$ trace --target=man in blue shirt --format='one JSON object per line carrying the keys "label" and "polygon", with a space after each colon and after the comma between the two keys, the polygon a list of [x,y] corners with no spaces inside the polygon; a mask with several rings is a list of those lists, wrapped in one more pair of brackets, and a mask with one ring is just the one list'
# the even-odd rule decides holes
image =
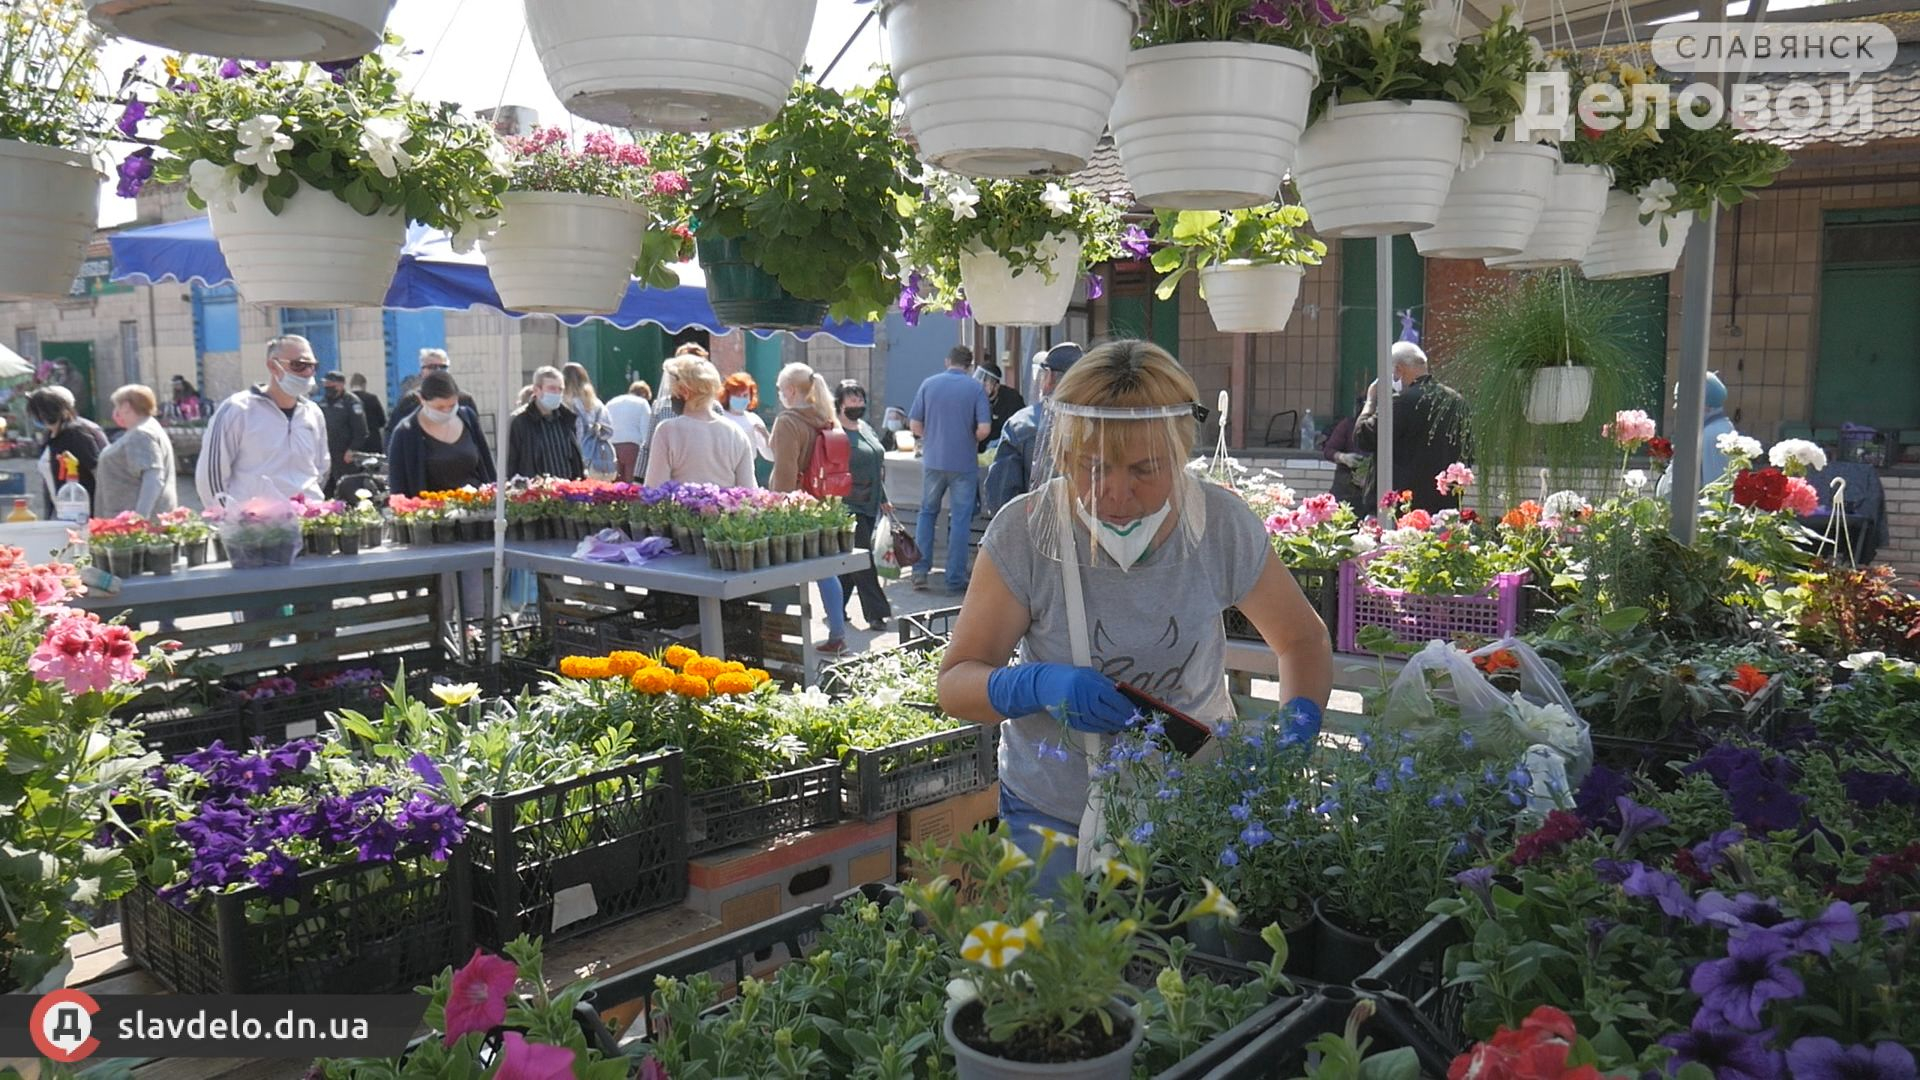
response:
{"label": "man in blue shirt", "polygon": [[968,557],[971,523],[977,507],[979,483],[978,444],[990,433],[990,403],[983,385],[967,373],[972,361],[971,349],[957,345],[946,357],[946,370],[922,382],[909,409],[910,428],[922,447],[923,487],[915,537],[923,556],[911,572],[914,589],[927,590],[942,498],[951,495],[946,585],[949,595],[964,594],[969,584]]}

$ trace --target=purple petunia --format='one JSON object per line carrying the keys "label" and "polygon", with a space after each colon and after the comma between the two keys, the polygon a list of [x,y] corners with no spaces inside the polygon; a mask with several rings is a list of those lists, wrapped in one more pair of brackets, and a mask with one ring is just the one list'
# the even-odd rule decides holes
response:
{"label": "purple petunia", "polygon": [[423,750],[414,754],[407,761],[407,766],[426,783],[434,787],[445,787],[444,777],[438,767]]}
{"label": "purple petunia", "polygon": [[1593,824],[1597,831],[1611,832],[1618,827],[1619,820],[1616,800],[1633,792],[1635,786],[1629,775],[1600,764],[1594,764],[1576,792],[1574,810],[1584,820]]}
{"label": "purple petunia", "polygon": [[353,838],[361,862],[392,862],[402,837],[398,828],[384,817],[376,816],[362,822]]}
{"label": "purple petunia", "polygon": [[1615,801],[1620,824],[1614,843],[1614,852],[1618,855],[1624,855],[1635,838],[1650,830],[1666,826],[1670,823],[1666,815],[1655,809],[1639,805],[1626,795],[1621,795]]}
{"label": "purple petunia", "polygon": [[1860,938],[1859,918],[1852,906],[1844,901],[1835,900],[1815,918],[1793,920],[1781,926],[1780,931],[1794,951],[1828,956],[1834,943],[1852,943]]}
{"label": "purple petunia", "polygon": [[1145,258],[1149,256],[1151,251],[1149,235],[1145,229],[1136,224],[1127,226],[1121,241],[1121,247],[1127,252],[1136,258]]}
{"label": "purple petunia", "polygon": [[231,80],[239,78],[244,74],[244,69],[238,60],[232,59],[226,59],[218,69],[218,74],[222,79]]}
{"label": "purple petunia", "polygon": [[1104,281],[1099,273],[1089,273],[1087,280],[1087,298],[1092,301],[1104,297]]}
{"label": "purple petunia", "polygon": [[248,878],[263,890],[270,899],[281,900],[293,896],[298,890],[299,866],[295,860],[276,846],[267,850],[263,859],[253,865],[248,872]]}
{"label": "purple petunia", "polygon": [[1772,930],[1788,921],[1775,900],[1757,897],[1749,893],[1740,893],[1731,899],[1716,889],[1702,894],[1696,901],[1697,909],[1705,921],[1727,928],[1737,936],[1755,932]]}
{"label": "purple petunia", "polygon": [[1673,1075],[1685,1064],[1698,1064],[1708,1069],[1717,1080],[1777,1080],[1782,1076],[1781,1055],[1770,1047],[1772,1032],[1745,1033],[1711,1023],[1711,1017],[1696,1015],[1689,1031],[1661,1038],[1660,1043],[1676,1052],[1666,1065],[1667,1075]]}
{"label": "purple petunia", "polygon": [[1729,939],[1727,957],[1698,964],[1689,979],[1689,988],[1701,997],[1703,1011],[1716,1014],[1740,1030],[1757,1031],[1763,1026],[1763,1012],[1771,1001],[1796,999],[1804,993],[1804,983],[1789,965],[1791,954],[1782,936],[1764,930]]}
{"label": "purple petunia", "polygon": [[1693,923],[1701,922],[1694,900],[1689,896],[1683,883],[1675,876],[1664,871],[1652,870],[1636,863],[1628,878],[1621,885],[1627,896],[1655,900],[1666,915]]}
{"label": "purple petunia", "polygon": [[1743,768],[1735,772],[1727,786],[1729,800],[1735,819],[1751,830],[1762,833],[1790,830],[1800,826],[1806,797],[1796,795],[1782,782],[1756,768]]}
{"label": "purple petunia", "polygon": [[1867,809],[1877,808],[1883,805],[1906,806],[1920,806],[1920,785],[1908,778],[1896,773],[1875,773],[1851,767],[1840,774],[1840,779],[1848,799]]}
{"label": "purple petunia", "polygon": [[1743,828],[1735,827],[1715,834],[1707,840],[1693,846],[1690,852],[1701,871],[1709,873],[1716,869],[1725,858],[1725,851],[1747,839]]}
{"label": "purple petunia", "polygon": [[443,862],[464,835],[465,827],[457,809],[452,805],[439,802],[424,794],[415,794],[396,819],[396,826],[403,831],[407,843],[427,845],[432,858]]}
{"label": "purple petunia", "polygon": [[1498,917],[1491,893],[1495,872],[1492,866],[1481,866],[1462,871],[1454,875],[1452,880],[1477,896],[1489,917]]}
{"label": "purple petunia", "polygon": [[1622,885],[1636,873],[1644,873],[1646,868],[1643,863],[1636,860],[1625,861],[1608,858],[1597,858],[1593,864],[1596,876],[1601,882],[1614,885]]}
{"label": "purple petunia", "polygon": [[1797,1080],[1916,1080],[1916,1061],[1912,1052],[1891,1040],[1871,1045],[1843,1046],[1834,1039],[1823,1037],[1803,1037],[1795,1041],[1787,1051],[1786,1060],[1790,1075]]}
{"label": "purple petunia", "polygon": [[147,117],[149,107],[147,103],[137,98],[129,98],[115,126],[121,133],[129,138],[137,137],[139,124]]}

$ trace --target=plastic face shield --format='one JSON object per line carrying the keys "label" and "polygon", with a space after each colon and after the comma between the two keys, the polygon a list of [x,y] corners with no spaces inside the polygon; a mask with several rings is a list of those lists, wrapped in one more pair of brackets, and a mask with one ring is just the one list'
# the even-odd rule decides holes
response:
{"label": "plastic face shield", "polygon": [[1078,561],[1089,566],[1132,568],[1106,551],[1097,529],[1124,532],[1137,522],[1150,529],[1151,543],[1143,559],[1165,549],[1185,550],[1194,547],[1205,530],[1204,501],[1187,464],[1198,427],[1200,407],[1191,402],[1141,407],[1093,406],[1047,400],[1044,445],[1036,448],[1034,491],[1042,494],[1027,503],[1037,554],[1059,562],[1063,543],[1074,543]]}

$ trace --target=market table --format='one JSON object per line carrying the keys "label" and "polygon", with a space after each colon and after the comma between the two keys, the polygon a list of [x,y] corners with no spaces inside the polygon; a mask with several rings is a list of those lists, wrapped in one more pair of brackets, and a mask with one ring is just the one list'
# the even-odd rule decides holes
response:
{"label": "market table", "polygon": [[[1382,668],[1388,684],[1405,665],[1404,657],[1377,657],[1335,652],[1333,656],[1333,683],[1336,689],[1363,691],[1383,688]],[[1226,647],[1226,666],[1236,692],[1245,692],[1253,677],[1276,678],[1278,673],[1277,656],[1265,644],[1229,638]]]}

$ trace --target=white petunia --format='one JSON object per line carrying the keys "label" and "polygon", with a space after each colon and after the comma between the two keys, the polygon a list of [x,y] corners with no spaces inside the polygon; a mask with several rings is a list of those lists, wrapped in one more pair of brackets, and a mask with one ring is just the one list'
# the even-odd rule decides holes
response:
{"label": "white petunia", "polygon": [[1461,170],[1470,169],[1479,164],[1491,150],[1495,144],[1495,138],[1500,129],[1492,126],[1481,125],[1469,127],[1466,138],[1463,142],[1459,166]]}
{"label": "white petunia", "polygon": [[513,154],[498,138],[489,141],[486,152],[490,168],[498,176],[509,177],[513,174],[515,160]]}
{"label": "white petunia", "polygon": [[1049,182],[1039,199],[1055,218],[1069,216],[1073,209],[1071,194],[1056,183]]}
{"label": "white petunia", "polygon": [[1813,442],[1802,439],[1785,439],[1775,444],[1768,453],[1770,463],[1791,473],[1798,467],[1810,471],[1823,470],[1829,462],[1823,449]]}
{"label": "white petunia", "polygon": [[1562,490],[1549,495],[1543,502],[1544,515],[1550,518],[1564,518],[1576,515],[1590,506],[1588,500],[1577,492],[1569,490]]}
{"label": "white petunia", "polygon": [[412,159],[402,147],[412,133],[409,125],[402,118],[376,117],[365,122],[360,137],[360,148],[372,161],[384,177],[396,179],[401,169],[412,167]]}
{"label": "white petunia", "polygon": [[1390,547],[1410,544],[1416,542],[1424,535],[1423,530],[1409,527],[1385,530],[1380,537],[1380,544]]}
{"label": "white petunia", "polygon": [[1850,670],[1859,671],[1867,670],[1876,667],[1888,659],[1884,652],[1878,650],[1858,652],[1849,654],[1839,666]]}
{"label": "white petunia", "polygon": [[1623,479],[1627,489],[1631,491],[1639,491],[1645,488],[1649,479],[1647,472],[1639,469],[1634,469],[1626,472]]}
{"label": "white petunia", "polygon": [[203,159],[197,159],[189,165],[188,189],[208,207],[216,207],[230,212],[241,191],[239,184],[240,166],[221,166]]}
{"label": "white petunia", "polygon": [[1376,39],[1390,27],[1400,22],[1404,15],[1398,0],[1388,0],[1388,2],[1377,5],[1365,13],[1351,16],[1347,22],[1366,31],[1370,37]]}
{"label": "white petunia", "polygon": [[1458,10],[1449,2],[1430,3],[1422,12],[1417,32],[1422,60],[1435,65],[1452,65],[1455,61],[1460,39],[1455,29],[1459,19]]}
{"label": "white petunia", "polygon": [[973,979],[955,977],[946,984],[946,990],[950,1004],[963,1005],[974,1000],[979,997],[979,988]]}
{"label": "white petunia", "polygon": [[1763,451],[1762,444],[1756,439],[1734,432],[1726,432],[1716,437],[1715,446],[1719,453],[1730,458],[1748,462],[1759,457]]}
{"label": "white petunia", "polygon": [[799,706],[810,708],[828,708],[832,703],[832,699],[822,690],[816,686],[810,686],[794,697]]}
{"label": "white petunia", "polygon": [[491,241],[498,231],[501,224],[501,218],[497,213],[482,217],[485,208],[473,207],[461,218],[449,239],[449,245],[455,253],[464,255],[473,251],[477,244]]}
{"label": "white petunia", "polygon": [[1639,213],[1643,216],[1666,212],[1671,208],[1673,196],[1677,195],[1677,187],[1669,180],[1662,178],[1656,178],[1640,188],[1635,194],[1639,201]]}
{"label": "white petunia", "polygon": [[1356,554],[1364,554],[1377,548],[1380,544],[1371,534],[1364,532],[1358,532],[1350,537],[1349,542],[1350,549]]}
{"label": "white petunia", "polygon": [[1548,57],[1548,51],[1536,35],[1529,35],[1527,40],[1529,53],[1529,63],[1531,67],[1538,68],[1543,67]]}
{"label": "white petunia", "polygon": [[904,698],[904,691],[896,686],[888,686],[875,691],[868,700],[876,707],[885,708],[899,704]]}
{"label": "white petunia", "polygon": [[963,179],[953,188],[946,193],[946,200],[956,218],[963,219],[972,219],[978,216],[976,208],[981,198],[977,188],[970,182]]}
{"label": "white petunia", "polygon": [[237,129],[237,136],[242,145],[234,154],[236,164],[256,167],[263,176],[277,176],[282,171],[276,154],[292,149],[293,143],[291,137],[280,132],[283,120],[276,115],[264,114],[242,122]]}

